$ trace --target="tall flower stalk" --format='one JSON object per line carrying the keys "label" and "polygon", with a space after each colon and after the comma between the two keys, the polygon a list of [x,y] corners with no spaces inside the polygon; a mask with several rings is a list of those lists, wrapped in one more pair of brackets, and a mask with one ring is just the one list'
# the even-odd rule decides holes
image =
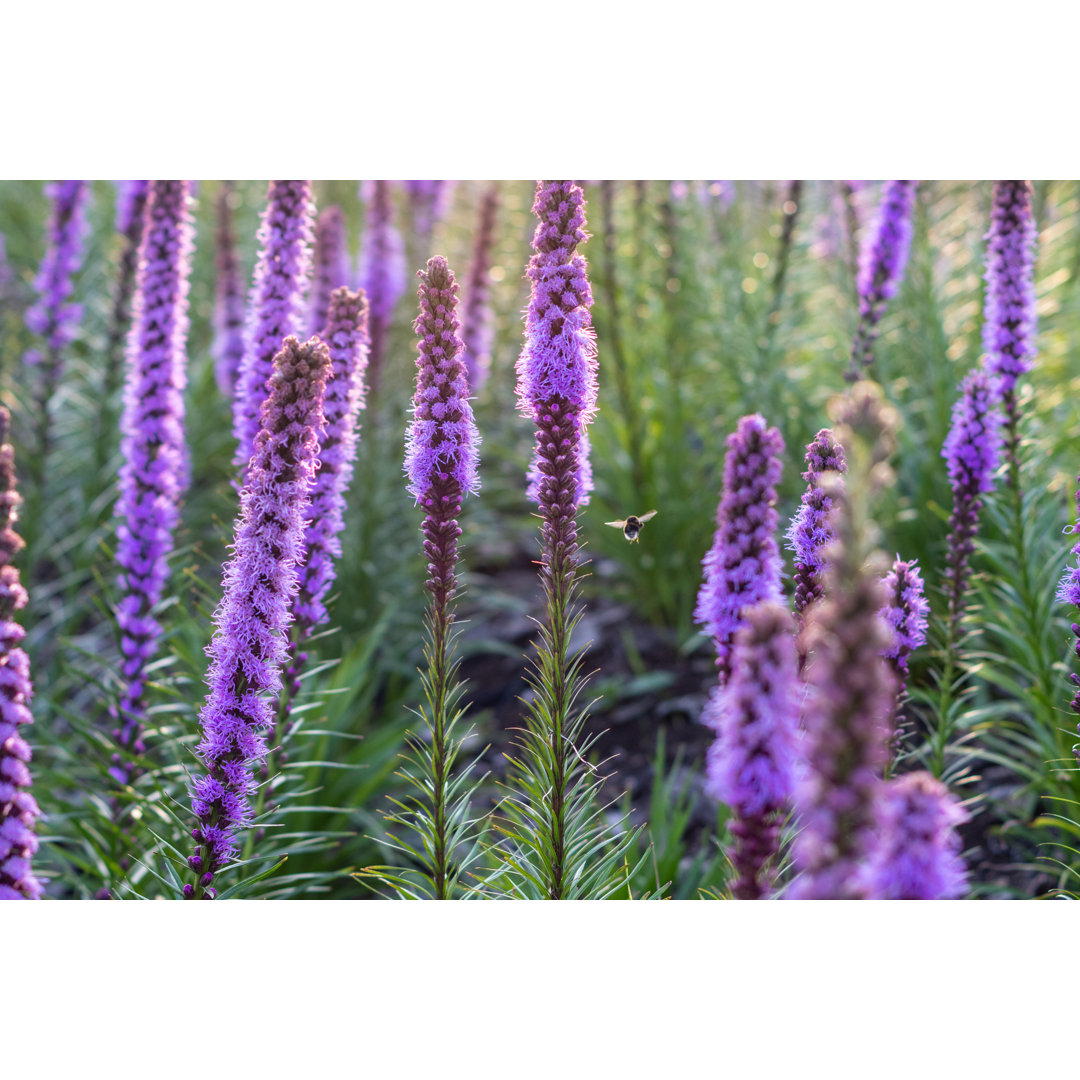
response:
{"label": "tall flower stalk", "polygon": [[412,232],[423,247],[430,243],[435,227],[445,214],[448,198],[453,186],[452,181],[442,180],[404,180],[404,186],[408,195],[412,216]]}
{"label": "tall flower stalk", "polygon": [[298,589],[294,604],[288,666],[272,742],[275,766],[288,762],[283,744],[292,730],[291,712],[308,659],[306,644],[317,628],[329,620],[326,604],[336,576],[336,560],[342,552],[340,535],[344,529],[345,497],[352,478],[360,431],[360,414],[365,406],[364,378],[367,361],[367,304],[363,293],[340,287],[330,295],[326,322],[319,335],[328,346],[332,368],[326,384],[323,410],[326,423],[319,437],[318,467],[311,493],[302,560],[297,567]]}
{"label": "tall flower stalk", "polygon": [[309,507],[324,419],[323,400],[332,362],[326,345],[316,339],[303,344],[290,335],[276,356],[245,485],[241,492],[232,555],[225,569],[223,597],[215,614],[215,632],[207,651],[211,661],[207,677],[209,692],[200,715],[202,738],[195,751],[207,770],[193,782],[190,798],[197,822],[192,834],[198,846],[188,862],[197,879],[184,885],[185,899],[215,898],[215,876],[237,853],[236,832],[251,825],[251,796],[255,787],[252,768],[265,759],[267,734],[273,727],[275,705],[282,688],[281,671],[287,656],[292,603],[298,588],[297,566],[302,558],[305,520]]}
{"label": "tall flower stalk", "polygon": [[186,453],[184,441],[184,403],[189,281],[194,228],[188,204],[188,182],[154,180],[146,207],[146,226],[140,251],[132,330],[129,335],[121,444],[123,460],[119,475],[119,494],[115,511],[118,520],[116,560],[119,566],[117,620],[121,635],[123,689],[118,711],[119,726],[112,733],[118,745],[110,772],[119,785],[129,784],[139,770],[130,757],[145,751],[141,738],[146,712],[147,669],[157,652],[162,629],[153,612],[163,596],[186,477]]}
{"label": "tall flower stalk", "polygon": [[121,238],[120,260],[115,285],[105,352],[106,372],[104,383],[106,402],[111,399],[117,388],[118,374],[123,364],[122,347],[129,328],[132,298],[143,231],[144,211],[149,194],[150,182],[146,180],[120,181],[117,186],[116,229]]}
{"label": "tall flower stalk", "polygon": [[764,600],[780,600],[781,561],[775,534],[778,522],[776,489],[782,470],[783,439],[777,429],[768,427],[762,415],[744,416],[727,440],[728,451],[725,458],[723,494],[716,513],[717,526],[712,547],[703,559],[704,581],[699,591],[694,617],[710,634],[716,647],[719,683],[723,686],[731,672],[731,652],[734,635],[742,624],[742,610]]}
{"label": "tall flower stalk", "polygon": [[768,599],[745,609],[743,625],[735,635],[730,680],[715,690],[701,719],[718,733],[706,759],[706,790],[733,810],[731,830],[736,842],[732,860],[737,876],[732,890],[737,899],[760,899],[771,887],[772,869],[779,847],[781,826],[794,792],[797,754],[798,691],[793,620],[783,603]]}
{"label": "tall flower stalk", "polygon": [[896,681],[883,654],[891,645],[891,630],[879,613],[887,597],[877,569],[882,555],[876,549],[877,531],[871,515],[872,498],[892,477],[887,465],[897,420],[874,383],[857,383],[834,414],[839,423],[835,433],[844,447],[849,470],[843,488],[836,474],[827,474],[822,480],[833,501],[831,524],[837,539],[826,552],[825,595],[805,612],[801,646],[806,654],[804,711],[806,772],[799,785],[796,802],[802,826],[793,852],[800,875],[789,894],[795,899],[862,899],[868,894],[862,872],[874,842],[875,804],[888,755],[889,725],[896,697]]}
{"label": "tall flower stalk", "polygon": [[536,660],[528,678],[532,691],[507,805],[511,840],[517,845],[504,864],[524,894],[555,899],[601,895],[618,881],[618,870],[605,850],[608,831],[596,799],[598,781],[591,766],[583,765],[581,737],[586,714],[577,705],[586,679],[581,672],[581,652],[571,652],[571,635],[582,613],[575,603],[581,560],[576,517],[586,486],[585,427],[595,414],[597,403],[597,363],[589,310],[593,302],[585,260],[576,248],[587,239],[583,190],[572,181],[539,181],[532,210],[538,219],[527,275],[533,287],[526,315],[525,344],[516,366],[519,409],[535,423],[536,438],[532,484],[542,520],[542,546],[539,564],[546,605]]}
{"label": "tall flower stalk", "polygon": [[1005,407],[1005,447],[1011,487],[1019,491],[1018,469],[1019,421],[1015,386],[1020,375],[1030,370],[1035,353],[1036,305],[1034,270],[1036,231],[1032,207],[1030,182],[1023,180],[998,180],[994,185],[990,228],[986,236],[986,294],[983,333],[983,345],[987,370],[999,380],[998,389]]}
{"label": "tall flower stalk", "polygon": [[494,321],[491,303],[491,288],[490,275],[499,197],[497,185],[493,183],[486,190],[481,200],[467,285],[462,323],[462,336],[464,344],[464,355],[470,386],[474,392],[479,392],[489,376],[494,335]]}
{"label": "tall flower stalk", "polygon": [[233,399],[244,355],[245,308],[242,272],[236,245],[232,206],[233,186],[230,181],[223,181],[217,195],[216,208],[215,260],[216,266],[213,352],[215,363],[215,379],[219,389],[229,400]]}
{"label": "tall flower stalk", "polygon": [[29,656],[21,647],[25,631],[14,619],[15,613],[27,605],[27,594],[13,561],[25,544],[13,527],[18,518],[17,512],[22,500],[16,489],[14,450],[9,440],[10,414],[6,408],[0,407],[0,900],[39,899],[44,888],[33,872],[31,861],[39,847],[33,830],[40,811],[30,790],[32,781],[30,770],[31,750],[21,732],[34,721],[29,706],[32,693]]}
{"label": "tall flower stalk", "polygon": [[847,471],[843,450],[830,429],[821,429],[807,448],[804,461],[806,468],[801,477],[808,485],[786,535],[789,549],[794,552],[794,607],[799,617],[813,601],[821,598],[823,592],[822,573],[824,565],[824,552],[834,539],[829,520],[831,501],[820,482],[823,473],[832,472],[842,474]]}
{"label": "tall flower stalk", "polygon": [[871,235],[862,247],[857,287],[859,302],[859,320],[853,343],[851,362],[845,377],[852,382],[870,373],[874,360],[874,347],[878,333],[878,325],[886,309],[888,300],[894,296],[904,276],[912,235],[912,218],[918,182],[910,180],[889,180],[883,187],[876,221]]}
{"label": "tall flower stalk", "polygon": [[368,298],[370,347],[368,374],[369,395],[374,398],[379,389],[388,335],[396,305],[406,288],[406,271],[403,239],[394,223],[392,191],[389,181],[378,180],[373,182],[367,204],[366,227],[362,242],[359,271],[360,283]]}
{"label": "tall flower stalk", "polygon": [[406,440],[405,466],[409,491],[424,510],[423,547],[429,564],[426,585],[430,598],[427,612],[426,671],[423,676],[427,706],[422,712],[430,739],[410,739],[411,760],[403,772],[416,791],[390,820],[415,835],[418,842],[396,841],[418,863],[417,882],[410,888],[399,878],[398,892],[440,900],[451,899],[461,891],[461,877],[476,851],[470,842],[470,796],[472,789],[466,778],[453,776],[463,740],[455,733],[462,713],[458,706],[461,689],[456,677],[457,663],[453,648],[460,512],[465,495],[478,493],[478,435],[469,401],[470,392],[457,313],[457,285],[445,258],[436,256],[418,273],[420,313],[413,326],[419,340],[413,414]]}
{"label": "tall flower stalk", "polygon": [[912,772],[894,779],[883,785],[877,811],[879,838],[867,866],[867,890],[869,899],[921,900],[960,899],[966,891],[967,875],[960,853],[961,842],[955,827],[967,820],[967,816],[942,783],[925,772]]}
{"label": "tall flower stalk", "polygon": [[308,315],[308,332],[312,335],[319,334],[327,324],[332,296],[336,289],[349,285],[350,273],[345,216],[340,206],[332,205],[319,212],[315,228],[314,281]]}
{"label": "tall flower stalk", "polygon": [[237,440],[234,463],[239,470],[246,472],[260,424],[260,410],[266,395],[266,384],[272,373],[275,358],[287,336],[300,334],[303,315],[303,304],[310,264],[313,207],[309,180],[271,181],[259,232],[260,252],[256,266],[250,304],[248,332],[234,399],[234,434]]}
{"label": "tall flower stalk", "polygon": [[37,435],[33,467],[34,497],[39,497],[52,437],[50,405],[60,379],[65,351],[73,339],[82,314],[82,306],[71,302],[74,286],[74,276],[81,263],[87,234],[86,203],[89,192],[86,180],[52,182],[45,188],[52,202],[52,213],[45,254],[34,285],[39,298],[26,314],[26,326],[43,340],[43,348],[29,350],[25,358],[27,363],[40,368],[36,397]]}

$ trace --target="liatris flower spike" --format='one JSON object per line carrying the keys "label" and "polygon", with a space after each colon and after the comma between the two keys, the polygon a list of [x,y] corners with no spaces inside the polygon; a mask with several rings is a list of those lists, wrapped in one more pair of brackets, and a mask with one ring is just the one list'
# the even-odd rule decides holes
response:
{"label": "liatris flower spike", "polygon": [[24,544],[13,528],[22,499],[17,492],[13,448],[8,440],[10,417],[7,409],[0,407],[0,900],[39,899],[44,889],[31,868],[31,861],[39,846],[33,828],[40,811],[31,792],[31,751],[20,730],[34,722],[28,705],[32,695],[29,656],[20,646],[25,632],[12,616],[27,605],[27,595],[13,562]]}
{"label": "liatris flower spike", "polygon": [[241,470],[246,470],[260,423],[260,410],[266,395],[266,384],[271,375],[275,358],[285,337],[300,333],[304,298],[309,270],[313,207],[309,181],[271,181],[259,233],[260,249],[250,301],[248,334],[234,399],[234,433],[238,441],[233,463]]}
{"label": "liatris flower spike", "polygon": [[948,627],[951,642],[955,640],[964,607],[969,572],[969,560],[974,551],[974,543],[983,496],[993,489],[995,472],[999,463],[1001,415],[997,406],[998,394],[996,379],[983,369],[975,369],[968,374],[960,385],[960,395],[953,409],[951,427],[941,454],[946,459],[953,496],[952,513],[949,522],[946,575],[949,584]]}
{"label": "liatris flower spike", "polygon": [[232,401],[244,356],[245,344],[244,340],[245,310],[242,275],[233,226],[232,199],[232,182],[223,181],[217,197],[217,229],[215,239],[215,254],[216,268],[213,354],[215,362],[215,379],[222,394]]}
{"label": "liatris flower spike", "polygon": [[897,697],[891,747],[893,756],[901,749],[903,716],[902,711],[905,702],[909,655],[917,648],[926,643],[929,608],[920,571],[914,560],[905,562],[897,556],[884,580],[887,600],[880,614],[893,630],[893,640],[883,653],[892,668],[897,684]]}
{"label": "liatris flower spike", "polygon": [[714,640],[721,686],[730,674],[732,640],[742,621],[742,610],[761,601],[781,599],[781,562],[775,534],[778,522],[776,487],[780,479],[784,446],[779,430],[768,427],[760,414],[743,417],[727,441],[728,451],[725,458],[723,494],[717,512],[717,526],[713,545],[703,561],[705,572],[694,616]]}
{"label": "liatris flower spike", "polygon": [[876,531],[870,514],[872,498],[892,477],[887,461],[897,420],[875,383],[857,383],[836,408],[837,436],[844,447],[849,471],[843,489],[836,474],[824,474],[823,485],[835,504],[830,522],[837,538],[826,552],[825,597],[807,610],[799,646],[808,658],[804,674],[806,693],[803,710],[806,771],[798,787],[796,802],[802,826],[793,852],[800,874],[789,894],[796,899],[864,899],[866,886],[859,875],[873,846],[874,806],[888,754],[889,727],[896,696],[896,681],[882,653],[891,646],[892,630],[880,616],[886,593],[876,570],[881,554],[875,551]]}
{"label": "liatris flower spike", "polygon": [[121,347],[128,329],[130,314],[130,306],[143,230],[144,212],[149,192],[150,182],[146,180],[119,181],[117,185],[116,230],[123,240],[106,345],[106,361],[105,396],[110,398],[118,380],[113,371],[118,371],[122,364]]}
{"label": "liatris flower spike", "polygon": [[490,277],[498,200],[498,187],[493,183],[485,193],[481,201],[462,319],[462,335],[465,349],[464,355],[471,389],[477,393],[489,376],[494,332],[494,324],[490,295],[491,290]]}
{"label": "liatris flower spike", "polygon": [[404,180],[404,186],[407,192],[412,211],[413,231],[424,245],[429,243],[436,224],[440,221],[445,212],[448,197],[453,186],[452,181],[442,180]]}
{"label": "liatris flower spike", "polygon": [[189,281],[193,243],[193,227],[186,181],[154,181],[146,208],[146,227],[140,252],[133,322],[128,345],[127,376],[121,425],[123,462],[119,475],[119,494],[115,511],[118,520],[116,557],[119,568],[117,620],[121,633],[124,687],[119,707],[119,727],[112,733],[122,752],[114,755],[111,775],[120,784],[130,783],[136,769],[123,755],[142,752],[141,732],[145,713],[146,672],[157,651],[162,628],[152,613],[162,598],[168,575],[168,562],[186,480],[186,453],[184,439],[184,401]]}
{"label": "liatris flower spike", "polygon": [[799,685],[797,679],[793,620],[782,602],[767,599],[744,610],[744,623],[735,635],[729,683],[714,690],[702,719],[718,733],[706,758],[706,790],[733,810],[731,828],[736,844],[732,859],[737,875],[733,894],[739,899],[758,899],[770,890],[770,875],[766,868],[777,854],[783,817],[793,795],[797,754],[797,728]]}
{"label": "liatris flower spike", "polygon": [[308,331],[310,335],[319,334],[327,324],[332,294],[338,289],[349,284],[350,273],[345,216],[340,206],[332,205],[321,211],[316,222],[315,234],[314,281],[308,315]]}
{"label": "liatris flower spike", "polygon": [[34,474],[35,487],[39,489],[44,479],[45,462],[51,443],[50,403],[59,382],[64,352],[74,337],[82,312],[81,306],[71,302],[74,286],[74,276],[81,262],[88,229],[86,217],[87,182],[79,180],[58,182],[45,186],[53,206],[46,251],[35,284],[39,300],[26,312],[26,326],[43,340],[44,350],[32,349],[25,356],[26,363],[41,366],[36,403],[38,414],[38,434]]}
{"label": "liatris flower spike", "polygon": [[983,345],[987,370],[999,379],[998,390],[1004,400],[1007,422],[1007,455],[1011,466],[1010,477],[1014,475],[1019,434],[1015,387],[1019,376],[1030,369],[1035,352],[1036,302],[1034,275],[1034,252],[1036,233],[1029,180],[998,180],[994,185],[991,224],[986,237],[986,294],[983,331]]}
{"label": "liatris flower spike", "polygon": [[884,313],[888,301],[895,293],[904,276],[912,235],[912,218],[917,182],[910,180],[892,180],[886,182],[882,190],[880,206],[872,235],[862,248],[857,286],[859,298],[859,322],[853,344],[851,364],[845,377],[852,382],[868,373],[874,361],[873,347],[877,336],[877,326]]}
{"label": "liatris flower spike", "polygon": [[787,532],[788,546],[794,553],[794,604],[796,612],[801,615],[808,605],[822,595],[823,552],[833,540],[829,519],[831,503],[820,483],[821,474],[831,471],[841,474],[847,471],[843,450],[830,429],[821,429],[808,446],[805,457],[806,471],[801,475],[807,485],[798,510]]}
{"label": "liatris flower spike", "polygon": [[252,766],[264,758],[287,652],[291,605],[298,587],[297,566],[303,554],[303,538],[324,418],[323,400],[332,362],[326,345],[315,339],[303,345],[289,336],[276,357],[247,479],[241,494],[232,555],[224,571],[223,597],[215,614],[215,633],[206,653],[212,658],[207,677],[209,692],[200,716],[202,739],[196,751],[208,772],[194,781],[190,794],[197,824],[192,834],[198,846],[188,861],[198,880],[184,886],[185,898],[214,898],[213,877],[236,854],[236,831],[250,825],[250,797],[254,788]]}
{"label": "liatris flower spike", "polygon": [[905,900],[960,899],[966,891],[966,870],[959,853],[961,842],[955,828],[968,818],[942,783],[926,772],[914,772],[895,778],[883,786],[877,812],[879,836],[867,869],[867,892],[870,899]]}
{"label": "liatris flower spike", "polygon": [[359,269],[360,284],[368,297],[370,349],[368,368],[369,394],[374,398],[379,388],[387,338],[396,304],[407,287],[404,242],[393,220],[393,202],[390,182],[381,180],[373,182],[367,199],[366,227],[362,240]]}

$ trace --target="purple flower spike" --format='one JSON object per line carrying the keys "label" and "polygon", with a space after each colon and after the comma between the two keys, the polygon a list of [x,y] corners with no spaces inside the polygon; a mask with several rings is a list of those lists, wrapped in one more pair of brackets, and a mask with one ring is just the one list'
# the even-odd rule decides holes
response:
{"label": "purple flower spike", "polygon": [[786,535],[790,549],[794,552],[795,611],[801,615],[810,603],[822,596],[821,576],[824,564],[823,551],[834,538],[829,522],[830,500],[819,482],[822,473],[832,471],[841,474],[847,472],[843,449],[830,429],[821,429],[808,446],[805,457],[806,470],[801,476],[808,485]]}
{"label": "purple flower spike", "polygon": [[990,230],[986,236],[986,294],[983,331],[983,345],[988,371],[999,379],[998,391],[1004,401],[1007,420],[1007,454],[1011,465],[1015,465],[1019,437],[1015,388],[1018,377],[1030,369],[1035,352],[1036,306],[1034,267],[1036,231],[1031,202],[1031,184],[1024,180],[998,180],[994,185]]}
{"label": "purple flower spike", "polygon": [[868,898],[894,900],[925,900],[960,899],[967,889],[966,870],[959,854],[961,843],[955,827],[967,820],[967,816],[951,796],[945,786],[926,772],[913,772],[894,779],[883,787],[878,808],[879,839],[868,867]]}
{"label": "purple flower spike", "polygon": [[[539,181],[532,210],[539,220],[532,242],[534,251],[526,273],[533,286],[526,316],[525,343],[516,365],[518,409],[537,424],[537,443],[530,471],[528,497],[541,503],[585,505],[593,485],[585,429],[596,413],[597,395],[596,343],[589,312],[593,302],[585,258],[575,249],[590,236],[585,230],[585,201],[581,187],[570,181]],[[572,486],[563,492],[564,478],[572,477]]]}
{"label": "purple flower spike", "polygon": [[883,655],[889,660],[898,677],[907,678],[909,654],[927,641],[929,606],[924,594],[924,584],[916,561],[904,562],[897,556],[884,580],[887,600],[881,612],[882,618],[893,628],[893,643],[884,650]]}
{"label": "purple flower spike", "polygon": [[479,491],[478,458],[479,437],[469,402],[469,388],[456,312],[458,287],[445,258],[437,255],[428,261],[426,269],[418,272],[420,313],[413,326],[419,339],[413,415],[406,439],[405,470],[409,478],[408,490],[427,513],[423,523],[425,553],[429,559],[427,587],[432,593],[435,617],[440,626],[446,621],[456,586],[457,539],[462,533],[457,521],[465,495]]}
{"label": "purple flower spike", "polygon": [[270,182],[267,205],[258,235],[261,247],[251,295],[248,334],[234,400],[234,433],[238,441],[233,463],[241,470],[246,470],[260,425],[260,410],[266,395],[266,384],[272,373],[274,361],[286,337],[300,333],[304,295],[309,270],[313,207],[309,180]]}
{"label": "purple flower spike", "polygon": [[[116,556],[119,567],[117,619],[121,634],[124,686],[119,708],[120,727],[113,734],[123,751],[140,753],[144,750],[140,738],[145,711],[146,669],[155,657],[162,628],[153,615],[168,580],[168,562],[186,480],[187,465],[184,438],[184,400],[189,283],[194,234],[186,181],[154,181],[146,207],[146,225],[139,260],[132,329],[129,335],[121,446],[123,455],[115,513],[118,519]],[[110,773],[120,785],[131,782],[135,769],[116,753]]]}
{"label": "purple flower spike", "polygon": [[315,232],[315,277],[308,317],[309,335],[320,334],[327,323],[332,295],[336,289],[349,285],[350,273],[345,217],[341,208],[335,204],[323,210],[318,216]]}
{"label": "purple flower spike", "polygon": [[475,493],[480,489],[477,469],[479,437],[473,418],[456,309],[459,288],[445,258],[437,256],[429,260],[425,271],[418,271],[420,314],[413,326],[420,339],[413,415],[406,441],[405,468],[409,478],[408,491],[431,513],[438,513],[437,501],[445,497],[447,485],[460,493]]}
{"label": "purple flower spike", "polygon": [[359,268],[360,285],[365,290],[369,305],[370,352],[368,366],[369,392],[373,398],[379,387],[387,337],[395,308],[407,285],[404,246],[401,235],[393,223],[393,202],[390,182],[373,181],[367,202],[366,229],[362,241]]}
{"label": "purple flower spike", "polygon": [[[1056,598],[1059,603],[1068,604],[1080,610],[1080,540],[1071,548],[1071,554],[1078,558],[1074,565],[1067,567],[1059,583]],[[1077,689],[1069,704],[1075,713],[1080,714],[1080,676],[1074,672],[1069,677]],[[1075,496],[1077,508],[1077,522],[1066,528],[1065,532],[1075,535],[1080,533],[1080,478],[1078,478]],[[1074,638],[1074,649],[1076,656],[1080,659],[1080,623],[1073,622],[1071,627]],[[1080,763],[1080,745],[1074,748],[1074,754]]]}
{"label": "purple flower spike", "polygon": [[233,228],[232,195],[232,182],[223,181],[217,196],[217,228],[215,240],[216,273],[213,352],[215,363],[215,378],[221,393],[231,400],[234,396],[245,351],[244,333],[245,315],[242,272]]}
{"label": "purple flower spike", "polygon": [[464,356],[470,384],[474,392],[478,392],[487,379],[490,369],[494,330],[494,323],[490,297],[490,275],[499,195],[497,186],[493,183],[485,193],[481,202],[465,299],[462,334],[465,346]]}
{"label": "purple flower spike", "polygon": [[436,225],[444,216],[449,195],[453,187],[453,182],[445,180],[404,180],[404,186],[409,198],[412,214],[413,231],[421,240],[424,245],[428,243]]}
{"label": "purple flower spike", "polygon": [[877,334],[877,326],[885,311],[889,299],[894,296],[904,276],[912,235],[912,220],[917,182],[910,180],[889,180],[883,186],[877,219],[871,236],[862,248],[857,286],[859,298],[859,324],[854,341],[851,364],[846,376],[851,382],[867,373],[874,361],[873,349]]}
{"label": "purple flower spike", "polygon": [[969,571],[969,560],[974,551],[974,542],[983,495],[993,490],[995,472],[999,462],[1001,438],[1001,414],[998,408],[999,394],[996,380],[983,369],[975,369],[968,374],[960,385],[960,395],[953,409],[951,427],[941,454],[946,459],[953,496],[953,506],[949,524],[946,576],[949,583],[949,608],[950,632],[954,640],[963,611]]}
{"label": "purple flower spike", "polygon": [[764,418],[758,414],[742,417],[735,432],[727,438],[723,493],[716,516],[717,526],[712,547],[703,560],[704,582],[699,592],[694,617],[711,635],[716,646],[720,685],[726,682],[731,670],[731,647],[735,633],[742,624],[744,609],[765,600],[781,599],[781,562],[775,535],[778,521],[776,486],[780,479],[784,446],[779,430],[767,427]]}
{"label": "purple flower spike", "polygon": [[731,828],[737,842],[732,860],[738,875],[733,891],[737,899],[760,899],[771,886],[765,867],[777,854],[783,815],[794,791],[797,750],[798,687],[793,619],[781,601],[767,600],[749,607],[744,611],[744,624],[735,635],[729,682],[715,689],[702,718],[718,735],[708,752],[706,788],[711,795],[727,804],[735,813]]}
{"label": "purple flower spike", "polygon": [[38,300],[26,313],[26,326],[43,340],[43,350],[31,349],[25,355],[25,363],[42,366],[36,401],[38,416],[38,444],[34,468],[34,485],[39,489],[44,480],[45,460],[50,449],[51,435],[49,405],[59,382],[64,351],[73,339],[82,314],[82,307],[71,302],[74,286],[74,276],[82,260],[88,228],[86,217],[86,203],[89,191],[86,181],[76,180],[48,184],[45,189],[53,205],[46,251],[35,282]]}
{"label": "purple flower spike", "polygon": [[232,555],[224,571],[223,598],[215,614],[215,632],[207,651],[211,661],[207,677],[209,692],[200,716],[203,737],[196,751],[208,771],[191,786],[192,807],[197,818],[195,857],[200,860],[199,878],[190,898],[209,896],[204,875],[215,873],[237,853],[235,833],[250,824],[250,797],[255,787],[251,767],[266,758],[266,736],[273,724],[276,701],[282,687],[281,670],[287,655],[292,602],[298,587],[297,567],[303,556],[303,540],[324,420],[323,400],[332,362],[326,344],[314,339],[303,345],[290,335],[275,358],[254,450],[241,496]]}
{"label": "purple flower spike", "polygon": [[40,811],[30,791],[31,778],[29,767],[32,752],[19,730],[34,722],[29,706],[32,693],[29,656],[20,646],[25,632],[13,617],[15,612],[25,607],[28,599],[13,561],[24,544],[13,528],[22,500],[17,491],[13,448],[8,440],[10,421],[8,409],[0,407],[0,900],[39,899],[44,888],[32,871],[31,861],[39,846],[33,828]]}
{"label": "purple flower spike", "polygon": [[329,347],[333,373],[326,384],[324,409],[325,429],[320,438],[319,466],[311,498],[310,520],[305,533],[305,560],[299,572],[299,593],[293,606],[299,636],[306,637],[328,618],[325,602],[335,579],[335,559],[341,555],[340,534],[344,527],[345,495],[352,477],[360,430],[360,413],[365,407],[364,375],[367,362],[367,303],[363,294],[342,287],[333,291],[329,300],[327,324],[320,335]]}
{"label": "purple flower spike", "polygon": [[130,307],[143,231],[144,213],[150,186],[148,180],[117,181],[116,229],[122,238],[122,245],[106,347],[107,372],[104,385],[106,397],[110,399],[116,388],[117,375],[121,360],[120,352],[130,321]]}

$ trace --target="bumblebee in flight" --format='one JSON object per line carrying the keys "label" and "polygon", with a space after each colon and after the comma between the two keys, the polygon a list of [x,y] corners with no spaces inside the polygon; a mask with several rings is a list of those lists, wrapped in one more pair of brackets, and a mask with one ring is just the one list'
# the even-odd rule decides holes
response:
{"label": "bumblebee in flight", "polygon": [[639,534],[645,522],[650,521],[659,511],[652,510],[640,516],[631,515],[624,520],[605,522],[605,525],[622,529],[624,537],[630,542],[638,542]]}

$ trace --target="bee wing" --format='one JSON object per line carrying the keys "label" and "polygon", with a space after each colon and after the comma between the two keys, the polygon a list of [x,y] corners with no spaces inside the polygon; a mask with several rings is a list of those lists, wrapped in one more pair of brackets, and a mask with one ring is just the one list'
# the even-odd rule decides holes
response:
{"label": "bee wing", "polygon": [[655,517],[658,511],[654,509],[645,514],[639,515],[639,520],[643,523],[648,521]]}
{"label": "bee wing", "polygon": [[619,520],[615,521],[604,522],[605,525],[615,527],[620,529],[624,528],[626,523],[625,520]]}

